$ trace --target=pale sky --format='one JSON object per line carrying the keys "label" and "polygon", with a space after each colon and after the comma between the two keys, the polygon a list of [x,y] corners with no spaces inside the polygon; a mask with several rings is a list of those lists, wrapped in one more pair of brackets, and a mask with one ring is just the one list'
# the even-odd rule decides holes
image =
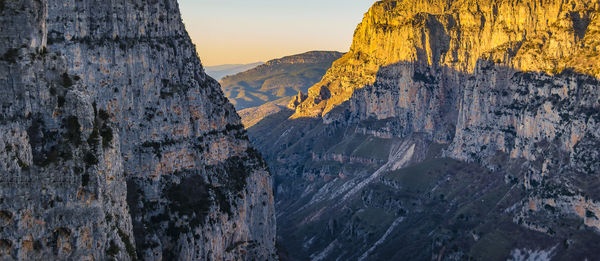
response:
{"label": "pale sky", "polygon": [[197,47],[200,58],[205,66],[225,64],[243,64],[263,61],[313,50],[331,50],[347,52],[351,44],[354,30],[375,0],[178,0],[186,28]]}

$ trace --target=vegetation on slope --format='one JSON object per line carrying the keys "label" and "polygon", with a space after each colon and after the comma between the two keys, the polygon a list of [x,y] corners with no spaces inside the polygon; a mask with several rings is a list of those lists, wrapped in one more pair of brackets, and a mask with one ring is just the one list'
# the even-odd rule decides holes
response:
{"label": "vegetation on slope", "polygon": [[286,97],[296,95],[299,91],[307,92],[308,88],[319,81],[330,67],[332,63],[343,55],[342,53],[325,51],[313,51],[306,53],[296,55],[270,61],[265,64],[244,72],[231,76],[226,77],[221,80],[222,88],[226,95],[238,110],[257,106]]}

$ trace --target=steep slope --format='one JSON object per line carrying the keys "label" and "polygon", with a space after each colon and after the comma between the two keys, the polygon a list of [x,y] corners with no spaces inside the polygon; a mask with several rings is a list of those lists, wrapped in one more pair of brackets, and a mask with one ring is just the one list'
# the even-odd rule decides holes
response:
{"label": "steep slope", "polygon": [[177,3],[173,0],[146,1],[126,0],[103,2],[88,0],[80,1],[0,1],[2,25],[0,35],[2,106],[0,117],[1,147],[0,254],[3,259],[70,259],[101,260],[113,258],[124,260],[130,259],[227,260],[274,259],[275,227],[270,174],[260,156],[250,145],[238,115],[223,95],[217,82],[206,76],[181,20]]}
{"label": "steep slope", "polygon": [[280,242],[290,258],[324,260],[434,259],[439,260],[497,260],[552,257],[562,260],[594,258],[600,236],[600,193],[595,187],[599,181],[600,110],[599,69],[600,1],[493,1],[447,1],[443,0],[399,1],[386,0],[375,3],[356,30],[350,52],[336,62],[319,83],[310,88],[307,96],[299,95],[291,104],[295,112],[282,111],[249,128],[249,135],[266,158],[275,177]]}
{"label": "steep slope", "polygon": [[[242,123],[246,129],[252,127],[258,123],[263,121],[263,119],[267,118],[280,113],[282,111],[291,111],[287,106],[292,98],[293,97],[285,97],[278,100],[266,103],[260,106],[244,109],[239,111],[239,114],[242,120]],[[289,117],[290,115],[284,118],[284,119]]]}
{"label": "steep slope", "polygon": [[269,61],[265,64],[241,73],[223,78],[221,84],[225,94],[236,107],[239,110],[252,107],[256,107],[268,102],[274,101],[282,98],[295,95],[301,92],[306,92],[308,88],[320,80],[332,63],[343,55],[342,53],[325,51],[314,51],[282,58]]}
{"label": "steep slope", "polygon": [[244,64],[231,64],[212,66],[205,66],[206,75],[207,74],[215,79],[215,80],[220,81],[223,77],[232,75],[252,69],[260,65],[265,64],[262,62],[256,62],[258,63]]}

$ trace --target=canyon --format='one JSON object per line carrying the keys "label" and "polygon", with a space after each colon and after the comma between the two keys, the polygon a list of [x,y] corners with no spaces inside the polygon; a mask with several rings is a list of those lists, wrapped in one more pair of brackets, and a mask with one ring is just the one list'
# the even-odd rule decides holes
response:
{"label": "canyon", "polygon": [[207,75],[182,21],[177,0],[66,0],[0,0],[0,260],[521,260],[595,260],[600,242],[600,0],[383,0],[375,2],[356,29],[349,53],[316,51],[277,59],[218,81]]}
{"label": "canyon", "polygon": [[600,1],[511,1],[477,0],[464,1],[434,0],[413,1],[383,0],[374,4],[356,30],[351,50],[332,65],[321,81],[294,98],[286,108],[272,109],[257,107],[267,113],[247,129],[252,141],[264,156],[274,175],[280,257],[292,260],[526,260],[530,258],[565,260],[593,260],[598,252],[600,197],[598,189],[600,134],[600,60]]}

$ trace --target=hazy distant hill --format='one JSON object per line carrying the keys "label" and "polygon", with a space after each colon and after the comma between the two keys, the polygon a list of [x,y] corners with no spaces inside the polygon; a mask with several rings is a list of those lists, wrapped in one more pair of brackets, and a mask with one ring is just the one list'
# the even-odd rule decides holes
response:
{"label": "hazy distant hill", "polygon": [[226,95],[238,110],[257,106],[286,97],[295,95],[300,91],[306,92],[310,86],[318,82],[330,67],[333,62],[341,57],[344,53],[329,51],[314,51],[273,60],[250,70],[230,76],[224,77],[221,81],[222,87]]}
{"label": "hazy distant hill", "polygon": [[256,67],[265,63],[261,62],[255,62],[257,63],[245,64],[229,64],[213,66],[205,66],[205,70],[208,75],[212,77],[218,81],[220,81],[223,77],[236,74]]}

